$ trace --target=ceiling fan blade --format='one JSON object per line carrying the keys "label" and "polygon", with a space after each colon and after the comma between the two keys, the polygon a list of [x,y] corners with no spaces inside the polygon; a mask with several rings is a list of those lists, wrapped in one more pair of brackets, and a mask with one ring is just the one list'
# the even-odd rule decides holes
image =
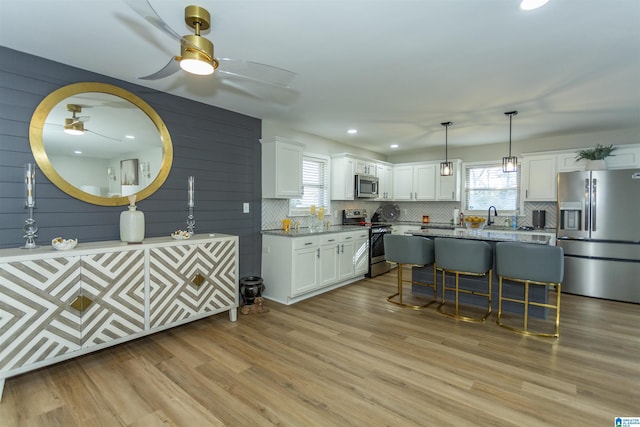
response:
{"label": "ceiling fan blade", "polygon": [[123,0],[124,2],[147,21],[165,33],[178,40],[182,40],[182,36],[177,33],[163,21],[147,0]]}
{"label": "ceiling fan blade", "polygon": [[180,42],[188,48],[199,51],[207,55],[207,53],[198,46],[190,42],[174,30],[160,17],[147,0],[122,0],[131,8],[148,22],[157,28]]}
{"label": "ceiling fan blade", "polygon": [[139,77],[139,79],[148,80],[158,80],[173,74],[180,70],[180,65],[178,60],[174,56],[170,60],[163,68],[156,72],[147,76]]}
{"label": "ceiling fan blade", "polygon": [[251,61],[226,58],[217,58],[220,64],[217,71],[221,73],[252,80],[257,82],[264,83],[285,88],[289,87],[290,83],[296,75],[296,73],[277,67]]}

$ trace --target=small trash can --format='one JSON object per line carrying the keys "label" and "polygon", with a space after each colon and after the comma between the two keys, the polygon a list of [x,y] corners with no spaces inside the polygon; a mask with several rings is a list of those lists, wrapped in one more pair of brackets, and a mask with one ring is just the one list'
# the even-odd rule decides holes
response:
{"label": "small trash can", "polygon": [[240,291],[241,295],[244,305],[250,305],[254,304],[255,299],[262,296],[261,294],[265,287],[262,278],[257,276],[250,276],[241,278],[239,282],[240,286]]}

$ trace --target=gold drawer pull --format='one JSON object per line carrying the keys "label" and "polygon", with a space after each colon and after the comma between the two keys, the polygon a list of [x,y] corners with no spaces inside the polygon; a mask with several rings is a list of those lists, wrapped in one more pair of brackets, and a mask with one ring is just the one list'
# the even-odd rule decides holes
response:
{"label": "gold drawer pull", "polygon": [[89,298],[82,295],[79,295],[70,305],[75,309],[81,312],[84,312],[89,306],[93,301]]}
{"label": "gold drawer pull", "polygon": [[206,278],[202,275],[199,273],[192,279],[192,283],[199,287],[200,286],[206,281]]}

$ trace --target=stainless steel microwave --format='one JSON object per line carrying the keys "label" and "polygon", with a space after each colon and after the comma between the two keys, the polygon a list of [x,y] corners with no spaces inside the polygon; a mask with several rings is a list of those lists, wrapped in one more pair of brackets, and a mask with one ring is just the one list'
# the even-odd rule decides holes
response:
{"label": "stainless steel microwave", "polygon": [[355,175],[355,194],[357,198],[378,198],[378,178],[374,176],[366,175]]}

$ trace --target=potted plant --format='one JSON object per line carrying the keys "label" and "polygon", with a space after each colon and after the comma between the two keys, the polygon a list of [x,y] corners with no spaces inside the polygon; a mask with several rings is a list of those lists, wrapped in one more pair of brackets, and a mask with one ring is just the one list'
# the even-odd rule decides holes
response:
{"label": "potted plant", "polygon": [[583,159],[587,160],[585,168],[588,170],[592,170],[607,169],[607,166],[605,160],[606,157],[613,156],[612,152],[616,149],[612,144],[608,146],[604,146],[600,144],[596,144],[595,148],[585,149],[579,151],[576,157],[576,162]]}

